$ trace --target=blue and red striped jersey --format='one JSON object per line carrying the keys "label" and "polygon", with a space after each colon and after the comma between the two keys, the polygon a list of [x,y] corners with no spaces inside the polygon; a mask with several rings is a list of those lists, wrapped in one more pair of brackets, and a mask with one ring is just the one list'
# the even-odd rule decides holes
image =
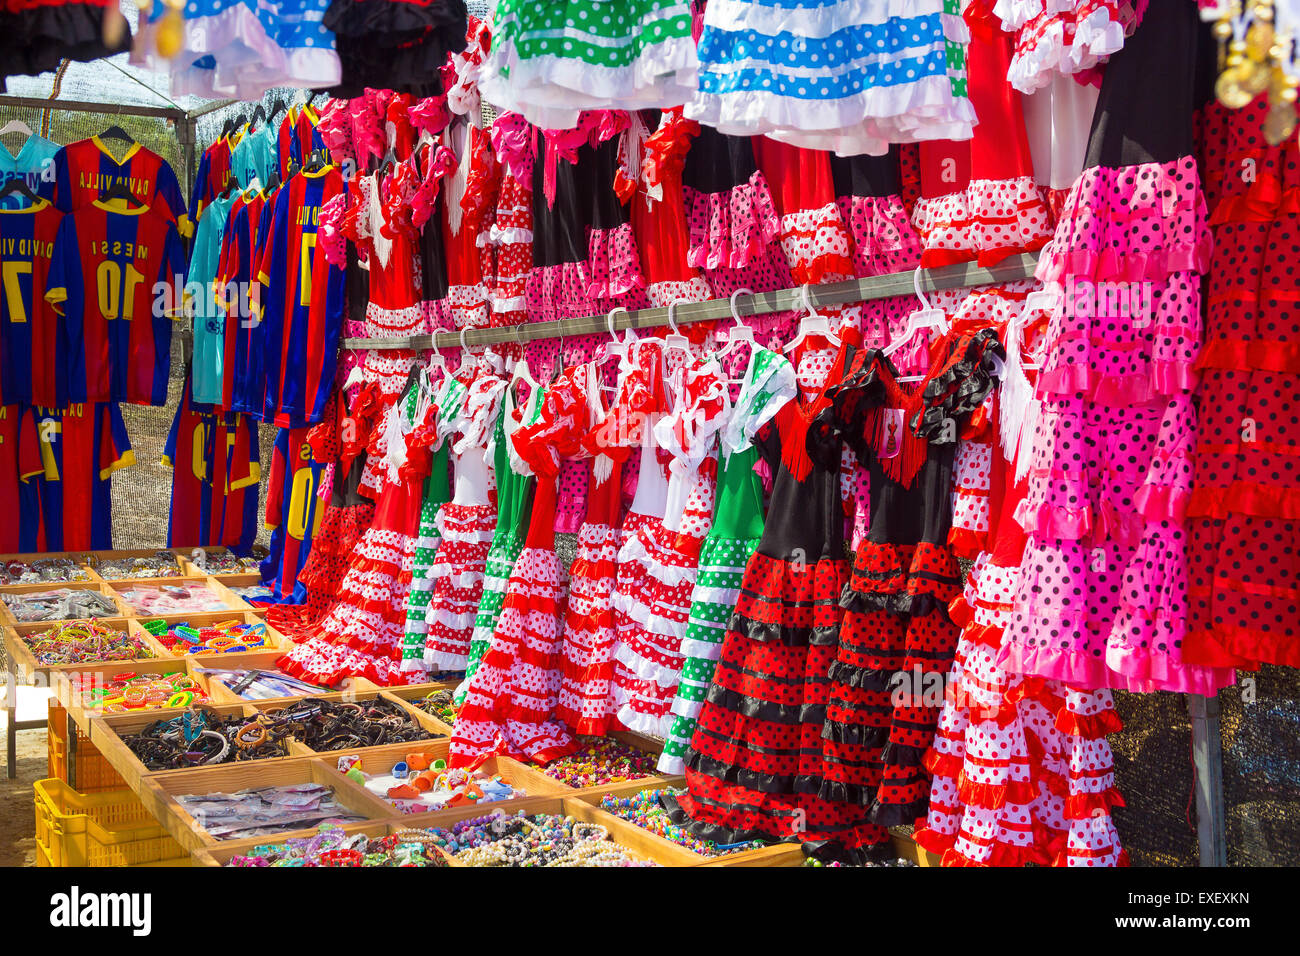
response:
{"label": "blue and red striped jersey", "polygon": [[308,559],[314,534],[319,530],[325,506],[317,494],[327,464],[316,460],[307,437],[310,428],[280,429],[276,439],[269,480],[265,523],[272,531],[269,554],[260,565],[263,581],[271,588],[278,603],[302,603],[306,598],[306,589],[296,578]]}
{"label": "blue and red striped jersey", "polygon": [[63,320],[45,298],[55,242],[64,215],[48,202],[43,200],[26,208],[0,209],[0,401],[60,407],[67,403],[67,339]]}
{"label": "blue and red striped jersey", "polygon": [[231,180],[231,146],[228,138],[219,138],[205,150],[200,160],[191,194],[188,212],[189,221],[197,225],[205,208],[225,191]]}
{"label": "blue and red striped jersey", "polygon": [[115,402],[77,404],[61,409],[34,408],[36,431],[43,468],[41,488],[42,523],[46,546],[50,551],[111,549],[112,545],[112,512],[111,475],[118,470],[136,464],[120,409]]}
{"label": "blue and red striped jersey", "polygon": [[325,149],[324,143],[317,129],[319,117],[315,110],[309,105],[300,106],[294,105],[289,108],[279,128],[279,157],[282,181],[288,181],[290,164],[295,163],[300,167],[305,165],[313,150]]}
{"label": "blue and red striped jersey", "polygon": [[258,485],[261,475],[256,424],[247,416],[215,410],[212,406],[193,403],[188,381],[165,445],[162,463],[174,469],[167,547],[224,546],[243,555],[250,552],[257,531]]}
{"label": "blue and red striped jersey", "polygon": [[265,394],[265,376],[261,343],[261,324],[256,303],[252,296],[260,248],[265,239],[268,207],[265,196],[259,192],[237,196],[229,213],[217,279],[218,297],[225,313],[224,330],[222,407],[261,418]]}
{"label": "blue and red striped jersey", "polygon": [[316,242],[321,207],[344,189],[339,168],[329,166],[315,173],[301,172],[280,188],[275,200],[266,247],[259,262],[258,279],[261,291],[263,351],[267,359],[263,420],[288,428],[320,421],[335,376],[337,352],[343,326],[346,301],[344,269],[329,263],[323,247]]}
{"label": "blue and red striped jersey", "polygon": [[7,519],[0,522],[0,553],[32,552],[45,549],[40,534],[39,476],[44,472],[33,414],[29,407],[15,405],[0,405],[0,507]]}
{"label": "blue and red striped jersey", "polygon": [[117,200],[110,203],[97,201],[64,218],[57,236],[45,297],[66,320],[68,347],[68,397],[73,402],[120,401],[152,405],[166,404],[172,328],[180,314],[186,267],[184,247],[173,222],[143,206],[132,206]]}
{"label": "blue and red striped jersey", "polygon": [[98,136],[64,146],[55,156],[55,205],[65,213],[74,212],[95,202],[106,189],[119,182],[126,182],[131,193],[138,201],[175,222],[182,236],[189,236],[193,229],[177,177],[168,163],[160,156],[137,143],[130,145],[120,162]]}

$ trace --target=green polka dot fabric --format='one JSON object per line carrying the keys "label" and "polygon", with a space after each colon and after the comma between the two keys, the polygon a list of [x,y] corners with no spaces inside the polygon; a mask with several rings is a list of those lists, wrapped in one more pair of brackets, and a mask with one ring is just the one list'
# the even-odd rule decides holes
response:
{"label": "green polka dot fabric", "polygon": [[578,112],[585,109],[634,109],[680,105],[693,94],[696,84],[696,54],[690,6],[686,0],[570,0],[566,3],[538,3],[533,0],[499,0],[493,19],[492,47],[479,85],[485,98],[499,109],[521,112],[530,122],[545,128],[568,129],[576,125]]}

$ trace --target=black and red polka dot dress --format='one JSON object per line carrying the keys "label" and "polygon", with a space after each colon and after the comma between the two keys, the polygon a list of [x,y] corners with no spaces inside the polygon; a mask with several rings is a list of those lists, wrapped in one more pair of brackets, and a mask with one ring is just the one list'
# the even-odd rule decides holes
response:
{"label": "black and red polka dot dress", "polygon": [[994,387],[1002,350],[994,331],[955,329],[935,344],[933,365],[922,382],[905,383],[879,349],[857,352],[844,383],[830,390],[831,407],[821,413],[810,436],[810,450],[819,460],[837,460],[840,441],[851,444],[870,473],[871,521],[840,603],[846,612],[836,659],[829,672],[830,686],[823,737],[826,757],[821,796],[857,805],[865,825],[860,832],[876,844],[888,842],[887,826],[913,823],[928,808],[929,776],[922,762],[933,736],[959,632],[946,607],[961,591],[959,567],[947,543],[952,516],[953,465],[960,429]]}
{"label": "black and red polka dot dress", "polygon": [[[838,455],[832,463],[813,462],[806,453],[806,432],[811,421],[826,405],[824,388],[809,399],[787,403],[755,442],[774,481],[763,538],[746,566],[736,610],[732,616],[686,762],[687,793],[665,800],[671,812],[703,837],[727,844],[756,837],[858,843],[858,807],[821,794],[824,763],[822,736],[828,688],[826,677],[835,656],[842,617],[838,599],[850,572],[844,549],[844,515],[840,491]],[[827,384],[839,381],[852,348],[842,349],[827,376]]]}

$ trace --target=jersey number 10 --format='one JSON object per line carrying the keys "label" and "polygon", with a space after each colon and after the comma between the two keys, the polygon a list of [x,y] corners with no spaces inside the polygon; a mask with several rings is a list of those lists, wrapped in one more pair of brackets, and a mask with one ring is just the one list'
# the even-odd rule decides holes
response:
{"label": "jersey number 10", "polygon": [[125,296],[123,293],[123,269],[118,263],[106,260],[99,265],[96,271],[97,293],[101,313],[106,320],[124,319],[129,321],[134,313],[134,299],[137,287],[144,281],[144,276],[136,270],[133,264],[126,264]]}

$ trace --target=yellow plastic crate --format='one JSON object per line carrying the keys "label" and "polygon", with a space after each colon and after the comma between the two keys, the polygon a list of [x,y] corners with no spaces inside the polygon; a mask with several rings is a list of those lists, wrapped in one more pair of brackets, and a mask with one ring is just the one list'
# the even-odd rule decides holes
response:
{"label": "yellow plastic crate", "polygon": [[189,853],[167,834],[130,790],[82,794],[56,778],[35,782],[35,838],[37,846],[37,865],[49,867],[190,866]]}
{"label": "yellow plastic crate", "polygon": [[[78,728],[76,749],[76,790],[82,793],[88,793],[123,789],[126,785],[125,781],[95,746],[90,743],[90,738]],[[47,771],[49,776],[68,783],[68,750],[66,709],[52,700],[49,705],[47,729]]]}

